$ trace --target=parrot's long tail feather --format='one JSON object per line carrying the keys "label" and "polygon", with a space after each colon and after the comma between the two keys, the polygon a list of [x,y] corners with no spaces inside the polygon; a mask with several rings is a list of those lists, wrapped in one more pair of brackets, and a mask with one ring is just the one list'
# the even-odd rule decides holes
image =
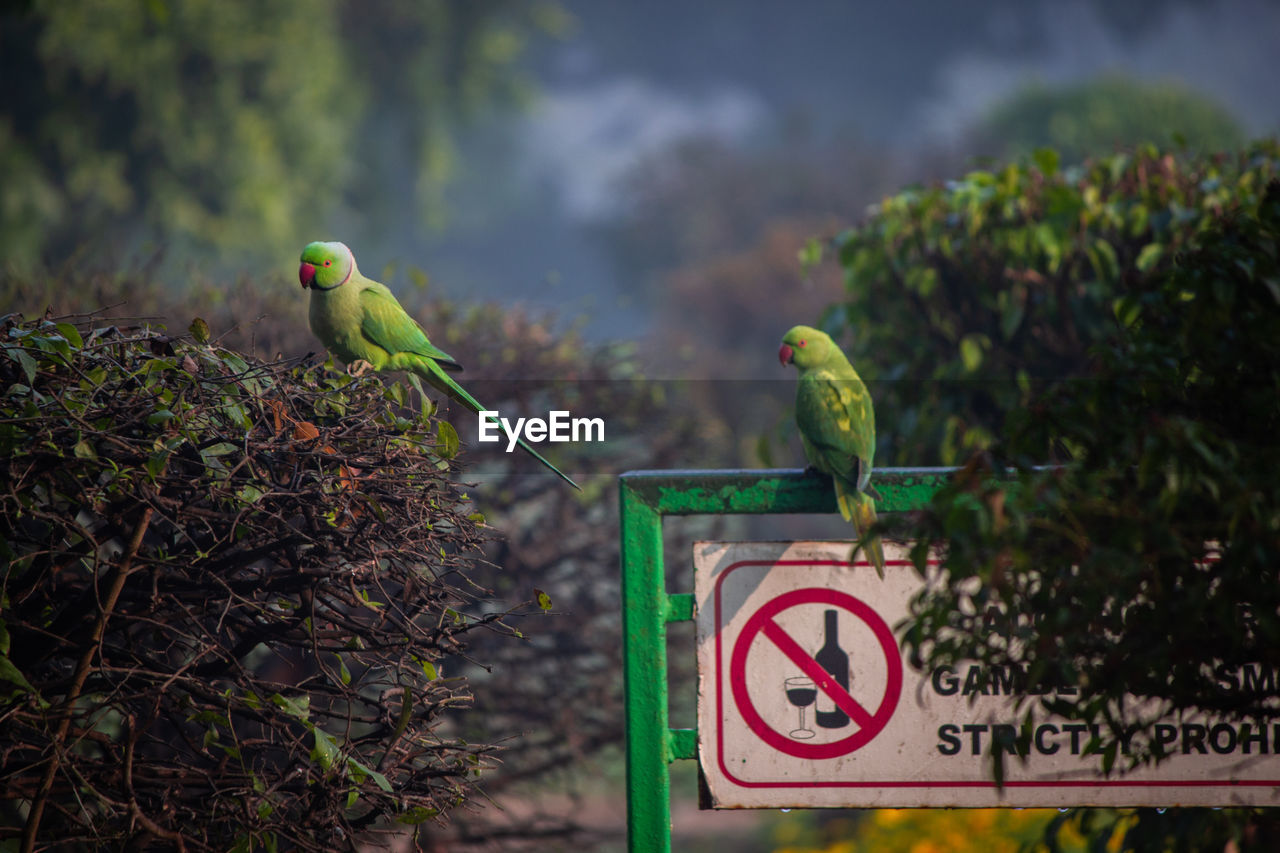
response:
{"label": "parrot's long tail feather", "polygon": [[[838,507],[843,517],[852,524],[859,541],[877,520],[874,499],[864,492],[848,491],[837,477],[835,484]],[[875,568],[879,577],[883,580],[885,573],[885,560],[882,544],[878,536],[873,536],[868,538],[864,545],[863,551]]]}
{"label": "parrot's long tail feather", "polygon": [[[431,359],[422,359],[430,364],[426,371],[418,371],[428,382],[454,399],[467,406],[477,413],[485,410],[479,402],[449,376]],[[573,480],[557,468],[519,437],[515,437],[517,444],[526,452],[572,487],[581,492],[581,487]],[[497,418],[489,417],[488,421],[498,426],[507,437],[512,437]]]}
{"label": "parrot's long tail feather", "polygon": [[[557,468],[523,440],[519,437],[515,437],[516,442],[521,448],[571,486],[581,492],[581,487],[573,480]],[[512,437],[502,425],[498,419],[493,417],[487,417],[488,421],[498,426],[508,437]]]}

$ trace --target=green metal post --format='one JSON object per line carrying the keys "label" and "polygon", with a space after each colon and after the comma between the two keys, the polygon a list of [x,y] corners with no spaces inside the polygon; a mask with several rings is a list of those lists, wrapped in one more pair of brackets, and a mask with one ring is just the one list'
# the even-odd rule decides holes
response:
{"label": "green metal post", "polygon": [[[626,774],[628,813],[628,848],[631,853],[666,853],[671,850],[670,785],[667,765],[674,760],[696,758],[697,730],[669,728],[666,640],[666,623],[694,619],[693,596],[688,592],[667,593],[663,560],[662,518],[666,515],[714,514],[831,513],[837,510],[830,480],[808,470],[634,471],[620,477],[622,608],[624,640],[624,685],[626,700]],[[922,508],[953,469],[877,469],[874,483],[881,497],[876,506],[884,513]]]}
{"label": "green metal post", "polygon": [[661,516],[635,491],[629,488],[627,478],[620,479],[622,581],[623,585],[624,678],[626,701],[627,816],[630,851],[670,851],[669,775],[667,768],[668,693],[666,677],[666,649],[665,600]]}

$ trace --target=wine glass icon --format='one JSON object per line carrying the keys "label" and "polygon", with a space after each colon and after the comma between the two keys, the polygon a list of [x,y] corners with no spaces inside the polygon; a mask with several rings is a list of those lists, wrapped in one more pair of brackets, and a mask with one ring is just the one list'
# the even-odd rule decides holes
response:
{"label": "wine glass icon", "polygon": [[815,703],[817,690],[814,681],[808,677],[798,676],[786,678],[784,682],[785,693],[789,703],[797,707],[799,712],[799,727],[789,732],[790,737],[797,739],[808,739],[815,736],[815,732],[806,727],[804,708]]}

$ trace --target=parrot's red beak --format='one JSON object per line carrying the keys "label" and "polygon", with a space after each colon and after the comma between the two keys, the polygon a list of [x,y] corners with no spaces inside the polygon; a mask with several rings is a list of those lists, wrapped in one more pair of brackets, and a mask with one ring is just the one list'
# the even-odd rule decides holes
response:
{"label": "parrot's red beak", "polygon": [[316,267],[310,263],[304,262],[300,264],[299,273],[299,278],[301,285],[304,289],[310,287],[314,280],[316,273]]}
{"label": "parrot's red beak", "polygon": [[784,366],[789,365],[792,361],[794,350],[790,345],[783,343],[778,352],[780,363]]}

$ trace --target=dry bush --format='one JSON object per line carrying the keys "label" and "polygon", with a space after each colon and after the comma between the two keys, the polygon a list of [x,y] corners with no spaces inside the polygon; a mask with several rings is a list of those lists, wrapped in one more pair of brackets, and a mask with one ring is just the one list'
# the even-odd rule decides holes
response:
{"label": "dry bush", "polygon": [[0,774],[0,843],[31,849],[143,846],[155,842],[186,849],[335,849],[381,828],[438,822],[467,800],[494,747],[458,735],[457,711],[471,700],[458,671],[465,641],[475,633],[515,634],[467,576],[483,547],[483,521],[454,486],[448,460],[457,446],[452,429],[427,414],[406,418],[403,386],[338,374],[311,363],[254,361],[207,342],[207,329],[193,322],[194,342],[136,328],[49,321],[25,322],[10,314],[0,329],[0,455],[5,485],[0,497],[0,545],[5,561],[0,619]]}
{"label": "dry bush", "polygon": [[[551,318],[497,305],[454,302],[385,276],[412,315],[422,320],[433,341],[466,364],[458,380],[488,406],[524,415],[540,415],[553,408],[606,418],[608,429],[604,445],[556,445],[549,458],[584,486],[580,496],[520,453],[509,454],[494,445],[474,445],[474,417],[454,406],[445,409],[469,450],[455,477],[488,520],[483,561],[469,567],[467,574],[500,613],[531,599],[535,586],[551,596],[552,609],[520,624],[525,642],[513,642],[500,632],[479,632],[468,637],[470,659],[456,663],[449,674],[465,674],[475,698],[475,711],[461,710],[449,720],[470,741],[502,744],[501,762],[483,775],[484,792],[499,803],[515,800],[525,806],[538,791],[579,789],[587,796],[621,797],[621,791],[603,792],[598,785],[598,758],[608,763],[622,742],[621,641],[619,612],[617,474],[632,468],[713,467],[729,460],[723,426],[710,416],[691,414],[687,390],[644,378],[627,344],[590,342],[576,329],[557,329]],[[264,354],[302,355],[321,348],[307,328],[305,294],[288,279],[242,280],[221,285],[195,278],[181,294],[161,285],[146,267],[127,272],[93,272],[82,265],[22,278],[12,273],[0,282],[0,291],[15,304],[39,313],[49,303],[64,311],[119,304],[114,313],[173,320],[199,313],[208,320],[219,343]],[[508,848],[521,840],[573,835],[583,829],[577,815],[546,807],[517,825],[497,811],[452,813],[447,827],[429,826],[434,839],[452,846],[491,843],[499,837]],[[395,377],[367,376],[355,386],[393,389]],[[716,535],[711,524],[691,520],[705,536]]]}

